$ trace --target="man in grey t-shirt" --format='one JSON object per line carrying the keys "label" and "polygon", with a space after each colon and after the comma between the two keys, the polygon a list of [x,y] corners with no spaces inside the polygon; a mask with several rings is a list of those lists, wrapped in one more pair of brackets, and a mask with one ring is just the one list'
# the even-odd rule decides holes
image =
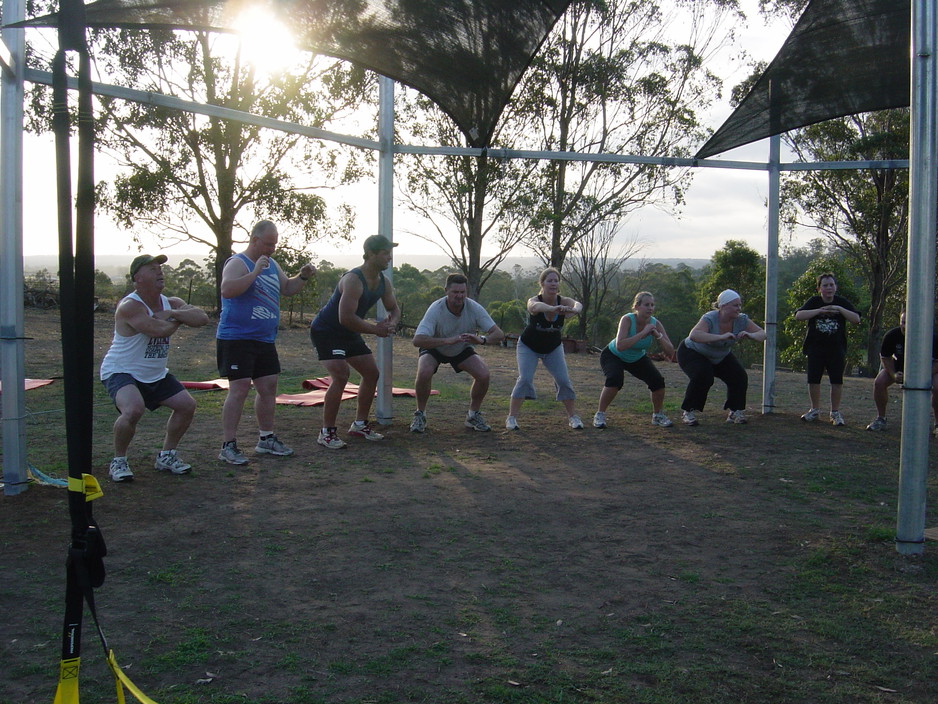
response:
{"label": "man in grey t-shirt", "polygon": [[489,387],[490,373],[484,361],[476,352],[473,346],[499,342],[504,339],[504,334],[484,308],[474,300],[467,298],[467,278],[460,274],[449,274],[446,283],[446,296],[431,304],[416,329],[413,344],[420,349],[415,385],[417,406],[410,428],[412,432],[424,432],[426,425],[425,409],[430,395],[432,378],[441,363],[450,364],[457,373],[465,371],[473,378],[470,394],[470,403],[465,425],[477,431],[489,431],[490,427],[485,422],[480,412],[480,407]]}

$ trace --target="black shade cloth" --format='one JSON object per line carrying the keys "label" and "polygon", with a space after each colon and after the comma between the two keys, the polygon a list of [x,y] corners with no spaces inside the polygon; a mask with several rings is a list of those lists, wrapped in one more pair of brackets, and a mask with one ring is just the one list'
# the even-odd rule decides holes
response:
{"label": "black shade cloth", "polygon": [[908,106],[910,102],[911,0],[812,0],[775,58],[738,107],[697,153],[696,158],[705,158],[776,134],[837,117],[876,110]]}
{"label": "black shade cloth", "polygon": [[[240,10],[256,5],[270,12],[293,30],[298,46],[319,53],[351,61],[419,90],[439,105],[456,122],[474,148],[487,146],[499,117],[526,67],[571,0],[256,0],[102,0],[86,5],[86,20],[89,27],[172,28],[231,32]],[[25,21],[15,26],[54,26],[55,15]]]}

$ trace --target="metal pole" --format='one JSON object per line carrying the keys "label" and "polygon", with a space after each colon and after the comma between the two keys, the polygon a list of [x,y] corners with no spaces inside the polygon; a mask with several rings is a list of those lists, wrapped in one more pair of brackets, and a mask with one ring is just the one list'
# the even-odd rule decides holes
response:
{"label": "metal pole", "polygon": [[[384,76],[379,76],[379,141],[380,145],[378,167],[378,233],[385,236],[393,242],[393,175],[394,97],[394,81]],[[392,399],[393,375],[393,337],[377,338],[377,362],[380,372],[375,409],[375,415],[379,424],[390,424],[393,419]],[[388,314],[380,301],[378,307],[378,317],[383,318]],[[388,279],[392,280],[392,273],[390,269],[384,273]]]}
{"label": "metal pole", "polygon": [[768,216],[767,248],[765,282],[765,328],[767,335],[764,345],[763,370],[763,400],[762,411],[764,415],[774,412],[777,351],[778,283],[779,210],[780,204],[780,135],[775,135],[770,138]]}
{"label": "metal pole", "polygon": [[933,319],[934,315],[936,210],[938,202],[938,115],[936,97],[936,40],[937,36],[935,0],[914,0],[912,4],[912,58],[910,172],[910,208],[907,277],[905,368],[896,545],[899,554],[914,555],[923,553],[929,442]]}
{"label": "metal pole", "polygon": [[[2,408],[3,468],[4,495],[17,495],[26,489],[28,463],[26,457],[24,380],[25,374],[23,295],[22,200],[23,128],[23,69],[25,62],[25,41],[23,29],[4,29],[1,33],[8,64],[0,73],[0,179],[0,372]],[[3,0],[3,22],[11,23],[25,18],[25,3],[21,0]]]}

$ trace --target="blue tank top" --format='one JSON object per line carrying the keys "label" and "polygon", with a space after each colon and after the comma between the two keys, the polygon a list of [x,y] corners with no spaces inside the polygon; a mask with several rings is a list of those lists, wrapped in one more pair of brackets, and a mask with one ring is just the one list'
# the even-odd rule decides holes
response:
{"label": "blue tank top", "polygon": [[[636,362],[645,356],[653,341],[653,337],[649,335],[634,344],[629,348],[621,351],[617,349],[616,344],[617,337],[611,340],[607,347],[615,355],[628,364]],[[633,312],[625,315],[630,320],[629,337],[634,336],[637,332],[637,317]],[[657,325],[657,320],[653,315],[649,321],[652,325]]]}
{"label": "blue tank top", "polygon": [[[317,332],[342,332],[349,333],[348,329],[341,325],[338,318],[339,304],[341,294],[338,285],[329,300],[320,310],[311,324],[311,329]],[[385,296],[385,278],[382,272],[379,272],[379,282],[375,289],[370,290],[363,274],[359,268],[352,268],[349,273],[355,274],[360,280],[363,287],[363,291],[358,303],[356,314],[359,318],[364,318],[369,309]]]}
{"label": "blue tank top", "polygon": [[[247,290],[240,295],[232,298],[222,298],[222,309],[216,336],[219,340],[252,340],[273,343],[276,338],[280,316],[280,287],[279,270],[276,265],[272,264],[263,270]],[[242,253],[232,256],[241,259],[249,271],[253,270],[254,262]]]}

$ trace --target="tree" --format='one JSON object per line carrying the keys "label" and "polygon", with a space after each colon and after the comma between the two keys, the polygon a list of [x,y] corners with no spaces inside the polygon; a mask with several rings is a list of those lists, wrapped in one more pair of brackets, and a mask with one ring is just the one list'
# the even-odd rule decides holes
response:
{"label": "tree", "polygon": [[[346,179],[358,176],[355,160],[337,148],[324,149],[304,138],[236,122],[99,96],[97,119],[98,148],[109,151],[121,167],[115,180],[98,186],[99,204],[135,236],[150,232],[168,244],[188,240],[206,245],[214,252],[216,286],[220,285],[221,269],[231,254],[237,231],[246,232],[260,217],[279,221],[284,234],[295,232],[301,246],[309,241],[328,236],[348,236],[352,215],[346,207],[328,217],[326,203],[314,184],[327,172]],[[100,71],[121,85],[319,127],[359,107],[371,83],[362,70],[307,54],[290,72],[265,76],[244,60],[241,44],[226,36],[209,33],[110,29],[91,31],[90,40]],[[37,89],[32,125],[37,130],[50,109],[47,94]]]}
{"label": "tree", "polygon": [[[736,9],[736,3],[723,1],[680,4],[689,14],[679,18],[674,5],[626,0],[576,0],[566,11],[525,77],[515,107],[533,148],[566,152],[602,152],[651,156],[685,156],[703,137],[695,111],[706,106],[719,93],[720,81],[705,68],[708,58],[732,33],[723,29],[723,23]],[[577,242],[605,221],[622,221],[634,210],[650,203],[662,203],[668,194],[679,204],[690,177],[689,171],[648,164],[626,164],[550,161],[539,164],[531,179],[528,198],[519,200],[522,210],[513,212],[515,221],[523,228],[526,245],[548,264],[560,269]],[[674,38],[686,29],[682,39]]]}
{"label": "tree", "polygon": [[583,304],[583,312],[574,319],[577,339],[588,339],[595,345],[598,340],[596,332],[591,326],[594,316],[604,310],[607,298],[626,261],[642,247],[634,239],[613,250],[617,229],[613,222],[604,222],[578,240],[567,260],[565,278],[572,291],[570,295]]}
{"label": "tree", "polygon": [[[786,221],[790,227],[801,226],[816,229],[835,248],[846,256],[863,276],[869,289],[869,307],[865,314],[869,327],[869,336],[866,347],[866,366],[873,369],[878,365],[880,341],[884,332],[883,321],[889,299],[896,287],[902,285],[905,277],[909,209],[908,172],[902,168],[794,172],[785,178],[782,191]],[[908,159],[909,129],[909,113],[905,108],[844,117],[810,126],[789,134],[786,141],[801,160],[809,161]]]}

